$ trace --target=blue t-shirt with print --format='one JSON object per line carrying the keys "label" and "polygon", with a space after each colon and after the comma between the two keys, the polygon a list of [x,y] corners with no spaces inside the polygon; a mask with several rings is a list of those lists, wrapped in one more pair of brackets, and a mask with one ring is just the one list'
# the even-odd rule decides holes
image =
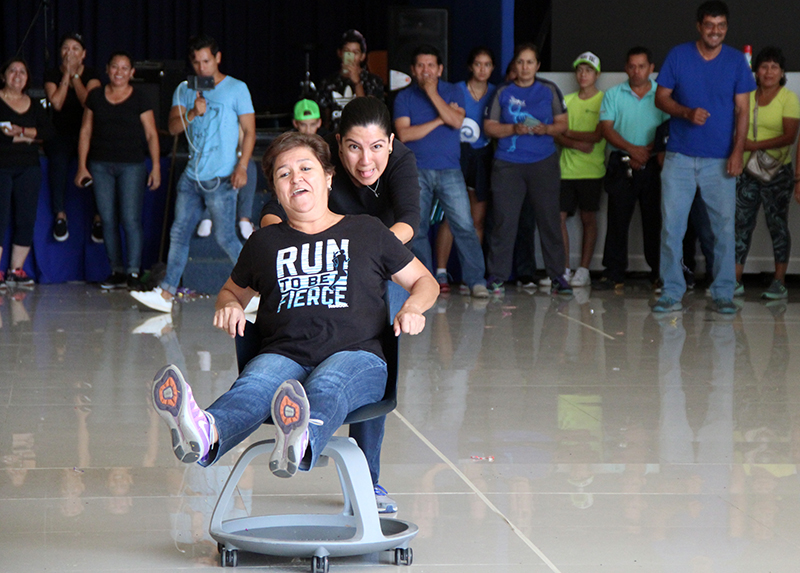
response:
{"label": "blue t-shirt with print", "polygon": [[[207,109],[204,115],[195,118],[187,127],[187,137],[190,142],[190,159],[185,172],[190,178],[206,181],[219,177],[227,177],[231,175],[238,161],[237,150],[239,139],[239,115],[255,113],[249,91],[245,83],[227,76],[214,89],[202,93],[207,102]],[[198,93],[187,88],[186,82],[181,82],[173,94],[172,106],[182,105],[187,111],[193,108]]]}
{"label": "blue t-shirt with print", "polygon": [[[415,141],[405,142],[407,147],[413,151],[416,157],[418,169],[442,170],[447,169],[460,169],[460,130],[446,125],[440,125],[423,138]],[[409,87],[401,91],[397,96],[394,106],[394,118],[408,117],[412,126],[426,123],[439,117],[438,111],[425,93],[416,83],[412,83]],[[449,104],[455,102],[459,107],[464,108],[464,100],[462,92],[453,84],[438,80],[437,91],[444,101]]]}
{"label": "blue t-shirt with print", "polygon": [[[503,124],[515,124],[533,120],[546,124],[553,124],[555,116],[567,113],[562,91],[552,82],[538,77],[531,86],[521,87],[513,83],[499,87],[491,104],[487,110],[486,119],[491,119]],[[557,152],[553,136],[526,134],[499,138],[495,158],[514,163],[534,163],[542,160]]]}
{"label": "blue t-shirt with print", "polygon": [[496,86],[487,83],[487,89],[483,96],[477,101],[473,98],[465,81],[461,81],[455,85],[461,90],[464,99],[466,116],[462,124],[461,131],[461,143],[468,143],[475,149],[480,149],[486,147],[490,142],[490,138],[487,137],[483,131],[483,124],[486,107],[492,99],[496,90]]}
{"label": "blue t-shirt with print", "polygon": [[735,122],[734,95],[748,93],[756,89],[756,84],[742,52],[725,45],[714,59],[707,61],[700,55],[695,42],[688,42],[675,47],[670,51],[658,76],[658,85],[672,90],[672,98],[678,103],[691,109],[700,108],[707,110],[710,114],[704,125],[698,126],[687,120],[673,116],[670,121],[670,137],[666,151],[677,152],[691,157],[726,158],[732,153]]}

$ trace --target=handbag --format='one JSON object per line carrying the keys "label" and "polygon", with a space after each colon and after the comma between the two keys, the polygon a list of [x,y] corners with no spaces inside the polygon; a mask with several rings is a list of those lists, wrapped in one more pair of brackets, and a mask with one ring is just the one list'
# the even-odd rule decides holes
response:
{"label": "handbag", "polygon": [[[750,176],[762,183],[769,183],[784,164],[788,151],[788,146],[780,158],[776,158],[771,155],[765,150],[758,150],[752,153],[743,170]],[[755,102],[755,106],[753,116],[753,125],[754,141],[757,140],[758,97],[756,93]]]}

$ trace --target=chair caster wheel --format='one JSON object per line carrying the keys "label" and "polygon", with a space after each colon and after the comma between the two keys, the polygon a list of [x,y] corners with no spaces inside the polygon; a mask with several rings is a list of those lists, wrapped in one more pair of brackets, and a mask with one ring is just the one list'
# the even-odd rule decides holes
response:
{"label": "chair caster wheel", "polygon": [[221,567],[238,567],[238,550],[222,550],[220,553],[220,563]]}
{"label": "chair caster wheel", "polygon": [[395,565],[401,565],[410,566],[413,561],[413,550],[410,548],[396,548],[394,551],[394,561]]}
{"label": "chair caster wheel", "polygon": [[329,561],[327,556],[314,556],[312,559],[312,565],[311,569],[312,573],[329,573]]}

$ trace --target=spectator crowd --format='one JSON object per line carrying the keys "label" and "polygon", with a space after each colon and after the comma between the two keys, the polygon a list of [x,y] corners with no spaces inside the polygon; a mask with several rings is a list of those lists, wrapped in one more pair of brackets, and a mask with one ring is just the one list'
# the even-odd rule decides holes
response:
{"label": "spectator crowd", "polygon": [[[336,48],[341,67],[293,107],[293,126],[299,133],[321,135],[330,146],[336,169],[331,189],[331,208],[338,213],[376,215],[436,277],[442,295],[454,288],[450,251],[455,246],[462,292],[481,299],[501,294],[509,280],[527,288],[543,287],[562,297],[586,288],[624,292],[628,272],[629,228],[637,202],[640,208],[644,256],[657,300],[651,309],[658,314],[681,310],[684,293],[695,286],[694,245],[699,237],[706,261],[706,279],[714,308],[721,313],[736,313],[735,298],[745,295],[742,277],[759,210],[763,206],[774,252],[774,277],[760,297],[784,300],[791,241],[787,217],[792,197],[800,202],[800,181],[793,166],[793,148],[800,124],[800,102],[786,86],[786,60],[781,50],[771,45],[760,50],[750,66],[742,53],[724,43],[730,17],[724,1],[703,2],[696,14],[697,39],[673,47],[654,80],[655,62],[647,46],[630,47],[623,65],[627,80],[603,92],[596,86],[602,70],[600,58],[590,50],[578,54],[573,63],[577,91],[564,95],[555,83],[539,76],[539,47],[529,43],[518,45],[501,84],[489,83],[498,63],[489,47],[475,46],[466,61],[467,79],[454,85],[442,79],[444,64],[435,46],[417,45],[410,63],[411,84],[396,95],[389,115],[383,81],[367,68],[367,41],[357,30],[347,30]],[[14,227],[9,269],[0,273],[0,288],[33,284],[23,266],[30,250],[40,182],[37,144],[42,142],[49,161],[53,239],[65,242],[71,230],[64,204],[70,161],[76,161],[75,186],[92,188],[97,207],[90,236],[105,244],[112,272],[101,288],[129,288],[140,303],[168,312],[187,263],[191,235],[212,235],[234,264],[253,229],[285,220],[281,205],[269,202],[257,223],[249,221],[256,181],[254,108],[246,84],[223,73],[222,51],[213,38],[198,35],[189,44],[189,59],[196,75],[213,78],[213,89],[195,89],[184,82],[174,91],[168,132],[187,135],[191,161],[178,181],[166,275],[156,290],[140,291],[142,206],[145,190],[161,185],[160,153],[152,106],[130,81],[135,72],[131,55],[117,51],[108,58],[105,86],[98,72],[84,65],[86,50],[82,36],[72,32],[60,40],[60,67],[47,71],[44,81],[50,113],[26,96],[30,73],[23,58],[13,58],[3,65],[0,113],[0,237],[9,225]],[[576,216],[580,233],[577,261],[571,259],[567,220]],[[544,276],[536,283],[533,235],[540,239]],[[607,195],[605,237],[600,237],[598,216],[604,191]],[[602,243],[602,272],[589,273],[598,241]]]}

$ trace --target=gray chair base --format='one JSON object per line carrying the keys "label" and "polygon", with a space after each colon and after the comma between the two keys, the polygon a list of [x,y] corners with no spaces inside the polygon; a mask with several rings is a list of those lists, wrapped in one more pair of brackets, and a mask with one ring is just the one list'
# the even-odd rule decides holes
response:
{"label": "gray chair base", "polygon": [[210,533],[219,545],[222,566],[237,566],[239,550],[269,555],[312,558],[311,573],[328,573],[328,557],[351,556],[394,550],[394,564],[410,565],[414,557],[408,543],[419,531],[415,524],[397,519],[379,517],[369,470],[363,453],[351,439],[343,437],[333,437],[320,456],[320,466],[329,458],[335,462],[344,498],[344,510],[339,514],[321,514],[258,516],[223,521],[244,470],[257,456],[272,453],[274,440],[261,441],[249,447],[238,460],[219,497],[211,519]]}

